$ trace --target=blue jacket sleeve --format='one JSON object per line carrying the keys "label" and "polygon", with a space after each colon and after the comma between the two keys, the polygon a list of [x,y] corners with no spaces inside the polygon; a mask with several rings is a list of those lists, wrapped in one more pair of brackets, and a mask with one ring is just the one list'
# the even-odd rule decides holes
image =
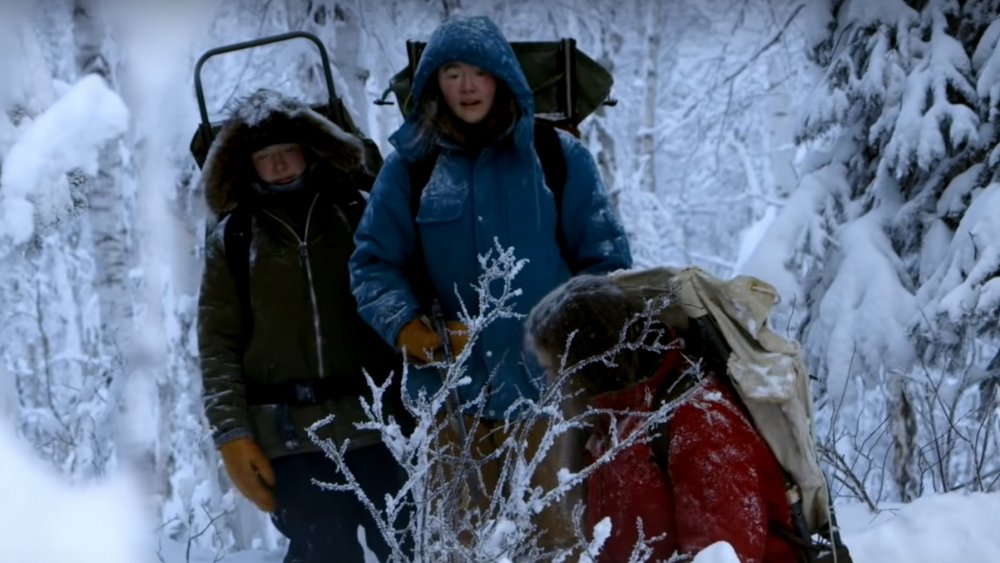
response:
{"label": "blue jacket sleeve", "polygon": [[574,274],[583,273],[599,274],[632,267],[632,257],[626,235],[612,208],[604,185],[594,160],[588,149],[575,138],[567,134],[559,133],[567,165],[567,175],[560,215],[560,225],[566,240],[569,254],[566,258]]}
{"label": "blue jacket sleeve", "polygon": [[355,234],[355,248],[349,263],[352,291],[356,299],[361,317],[379,333],[394,348],[399,332],[405,324],[419,315],[419,304],[406,273],[416,253],[415,222],[410,209],[410,189],[406,163],[395,153],[391,153],[387,159],[376,180],[363,215]]}

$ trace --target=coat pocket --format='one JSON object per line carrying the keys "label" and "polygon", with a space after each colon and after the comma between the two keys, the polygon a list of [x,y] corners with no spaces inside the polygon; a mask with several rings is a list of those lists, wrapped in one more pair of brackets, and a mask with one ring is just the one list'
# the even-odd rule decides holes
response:
{"label": "coat pocket", "polygon": [[416,217],[416,223],[423,225],[452,222],[460,218],[465,211],[469,200],[469,183],[467,179],[458,177],[443,163],[439,163],[424,189],[421,195],[420,205]]}

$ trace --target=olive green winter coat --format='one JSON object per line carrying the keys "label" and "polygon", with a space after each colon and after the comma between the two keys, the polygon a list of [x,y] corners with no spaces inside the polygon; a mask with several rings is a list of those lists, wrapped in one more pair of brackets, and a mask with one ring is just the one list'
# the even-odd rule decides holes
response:
{"label": "olive green winter coat", "polygon": [[[217,444],[252,434],[269,458],[317,449],[303,429],[332,413],[335,419],[319,433],[339,445],[349,438],[352,448],[378,443],[377,433],[356,429],[355,424],[363,419],[359,398],[368,392],[362,373],[363,366],[377,379],[396,366],[398,356],[360,318],[350,290],[347,262],[353,250],[353,229],[365,203],[358,191],[364,159],[360,142],[305,106],[271,95],[270,99],[250,101],[227,122],[214,142],[203,171],[203,184],[210,209],[220,215],[237,207],[251,210],[249,262],[249,302],[252,321],[244,321],[245,308],[224,248],[226,224],[234,217],[227,214],[208,234],[198,311],[198,332],[206,414]],[[250,154],[262,133],[287,142],[301,142],[311,162],[304,188],[289,194],[262,194],[252,185],[255,179]],[[286,417],[295,429],[298,444],[289,445],[278,430],[278,419],[285,407],[247,404],[247,385],[323,379],[333,382],[340,396],[316,405],[289,407]]]}

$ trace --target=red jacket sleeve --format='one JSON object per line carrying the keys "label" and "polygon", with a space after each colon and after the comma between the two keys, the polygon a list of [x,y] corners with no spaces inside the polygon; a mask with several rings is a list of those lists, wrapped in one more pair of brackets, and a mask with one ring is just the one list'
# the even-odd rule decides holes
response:
{"label": "red jacket sleeve", "polygon": [[669,474],[674,497],[678,545],[682,553],[693,554],[718,541],[726,541],[734,548],[742,563],[759,563],[763,560],[768,530],[767,513],[755,458],[756,445],[760,439],[743,415],[724,394],[718,391],[701,390],[687,403],[679,407],[670,424]]}

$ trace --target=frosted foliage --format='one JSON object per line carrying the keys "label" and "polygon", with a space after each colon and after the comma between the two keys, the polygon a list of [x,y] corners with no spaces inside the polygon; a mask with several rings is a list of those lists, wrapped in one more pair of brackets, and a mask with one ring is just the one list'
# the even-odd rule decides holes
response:
{"label": "frosted foliage", "polygon": [[[774,209],[769,202],[770,194],[788,194],[798,181],[792,169],[781,164],[788,161],[794,111],[798,100],[786,95],[807,79],[808,67],[787,54],[802,51],[804,38],[800,33],[801,3],[778,2],[763,10],[759,3],[704,2],[700,3],[665,3],[656,11],[647,3],[643,21],[650,22],[660,16],[664,25],[642,24],[640,29],[658,43],[627,41],[620,51],[632,55],[616,65],[617,93],[628,92],[635,100],[629,122],[640,134],[636,142],[618,145],[618,171],[613,188],[623,191],[622,198],[634,198],[636,227],[648,224],[635,239],[642,264],[693,264],[724,275],[735,266],[739,249],[735,243],[745,230]],[[630,193],[638,186],[652,191],[656,197],[652,202],[641,201],[642,195]],[[716,37],[720,56],[714,59],[706,37]],[[654,77],[659,90],[652,99],[646,88]],[[647,65],[654,44],[660,67]]]}
{"label": "frosted foliage", "polygon": [[862,27],[882,25],[888,22],[894,22],[897,18],[908,22],[916,13],[904,0],[846,0],[840,8],[837,15],[838,22],[847,27],[856,25]]}
{"label": "frosted foliage", "polygon": [[[830,206],[831,193],[848,193],[849,187],[845,179],[843,167],[832,165],[805,175],[797,191],[790,195],[782,209],[760,238],[740,271],[765,280],[775,286],[782,298],[779,309],[786,310],[800,305],[806,300],[798,281],[812,263],[812,256],[822,255],[829,242],[828,228],[824,213]],[[789,255],[788,249],[796,249]]]}
{"label": "frosted foliage", "polygon": [[[903,92],[901,81],[906,75],[905,56],[910,48],[909,30],[916,25],[916,13],[902,2],[895,0],[876,0],[872,2],[849,1],[845,4],[838,19],[848,37],[844,38],[844,44],[859,46],[854,50],[841,47],[834,53],[826,71],[826,78],[810,97],[800,129],[800,135],[815,136],[841,123],[864,116],[868,121],[893,123],[897,114],[896,105]],[[863,8],[883,7],[885,14],[893,14],[876,26],[870,25],[872,13]],[[870,139],[883,134],[888,125],[874,127],[869,134]],[[895,5],[895,12],[889,9],[888,4]]]}
{"label": "frosted foliage", "polygon": [[23,127],[18,139],[3,158],[5,165],[0,173],[0,213],[2,217],[3,233],[17,244],[24,242],[34,233],[36,216],[42,225],[49,226],[74,209],[74,203],[66,176],[67,172],[77,169],[88,175],[97,174],[98,149],[125,132],[129,113],[120,98],[95,74],[84,78],[41,115]]}
{"label": "frosted foliage", "polygon": [[941,217],[960,217],[968,204],[969,199],[979,187],[979,177],[984,171],[983,165],[979,164],[970,167],[956,176],[949,184],[942,194],[937,204],[936,214]]}
{"label": "frosted foliage", "polygon": [[[839,242],[843,251],[838,275],[826,290],[820,302],[818,319],[811,328],[806,344],[811,350],[826,349],[826,356],[820,363],[826,366],[826,384],[836,396],[844,392],[853,369],[860,373],[877,372],[882,365],[894,366],[907,365],[913,354],[911,344],[905,336],[906,328],[916,313],[915,302],[899,281],[898,261],[874,218],[868,217],[852,224],[844,229]],[[863,333],[868,341],[861,345],[856,337]],[[823,343],[813,342],[812,338],[821,338]],[[858,399],[848,394],[848,400]]]}
{"label": "frosted foliage", "polygon": [[[960,322],[963,316],[975,311],[995,311],[1000,305],[998,292],[1000,285],[994,275],[1000,268],[1000,246],[992,242],[1000,239],[1000,185],[992,184],[976,195],[968,209],[964,214],[947,251],[943,253],[944,261],[938,264],[933,276],[922,286],[919,294],[920,300],[932,307],[927,311],[945,315],[950,322]],[[979,247],[968,244],[969,240],[980,241]]]}
{"label": "frosted foliage", "polygon": [[817,43],[814,59],[826,69],[799,124],[799,168],[806,173],[797,193],[764,233],[744,268],[765,278],[775,277],[786,300],[779,317],[802,338],[806,357],[816,377],[818,435],[824,460],[833,477],[834,494],[856,498],[873,506],[884,499],[909,500],[927,492],[966,488],[995,491],[998,482],[982,478],[997,470],[995,439],[965,439],[994,434],[996,417],[996,370],[998,289],[995,279],[1000,263],[996,217],[996,51],[997,47],[996,2],[932,0],[922,3],[848,1],[840,4],[829,41]]}
{"label": "frosted foliage", "polygon": [[[922,171],[927,171],[948,153],[947,147],[962,146],[978,137],[979,117],[968,102],[977,98],[974,88],[968,81],[970,63],[963,47],[944,30],[946,23],[942,14],[932,13],[929,24],[931,35],[929,42],[913,44],[914,55],[920,56],[920,51],[926,50],[926,55],[911,69],[906,78],[903,98],[892,136],[886,146],[885,163],[898,176],[904,176],[914,165]],[[967,103],[952,103],[949,99],[956,96]]]}
{"label": "frosted foliage", "polygon": [[1000,20],[994,20],[986,30],[972,57],[972,62],[979,77],[977,85],[977,92],[980,97],[988,102],[989,112],[988,119],[994,121],[999,117],[997,113],[1000,105]]}

